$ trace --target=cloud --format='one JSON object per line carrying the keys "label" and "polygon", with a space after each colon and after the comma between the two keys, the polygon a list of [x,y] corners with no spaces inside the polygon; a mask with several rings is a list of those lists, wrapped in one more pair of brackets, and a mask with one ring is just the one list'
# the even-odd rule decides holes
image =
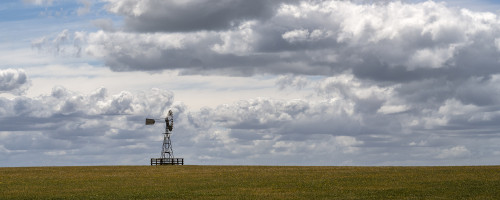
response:
{"label": "cloud", "polygon": [[68,90],[63,87],[58,86],[53,88],[51,94],[34,97],[17,97],[12,99],[0,98],[0,121],[2,125],[0,129],[1,145],[0,153],[9,155],[22,153],[28,155],[32,152],[37,152],[36,155],[45,154],[38,158],[32,158],[36,165],[43,164],[44,160],[51,160],[55,163],[59,163],[56,158],[67,160],[59,164],[67,165],[74,162],[78,162],[77,156],[106,155],[125,156],[120,151],[127,152],[131,154],[140,154],[153,149],[143,148],[155,142],[155,138],[160,134],[151,134],[153,129],[144,128],[144,118],[148,116],[159,117],[164,116],[167,109],[175,107],[173,103],[173,94],[168,91],[157,89],[139,93],[124,91],[110,96],[105,88],[100,88],[89,94],[83,94]]}
{"label": "cloud", "polygon": [[436,157],[441,159],[446,158],[452,158],[468,156],[470,155],[470,152],[466,147],[462,146],[457,146],[447,149],[443,149],[439,155]]}
{"label": "cloud", "polygon": [[157,89],[153,89],[147,93],[133,94],[127,91],[123,91],[118,94],[110,96],[105,88],[101,88],[89,94],[80,94],[66,89],[60,86],[55,86],[50,95],[44,95],[32,98],[28,97],[17,97],[11,100],[3,99],[5,107],[3,108],[5,116],[17,117],[40,118],[48,118],[56,116],[81,117],[105,116],[112,115],[160,115],[167,106],[172,104],[173,98],[173,93],[166,91]]}
{"label": "cloud", "polygon": [[[224,4],[218,4],[208,1],[167,2],[149,1],[109,1],[107,7],[110,12],[126,16],[123,31],[113,32],[98,31],[89,33],[85,51],[89,54],[100,58],[114,71],[147,71],[179,69],[185,74],[209,74],[247,76],[258,74],[285,74],[330,76],[341,73],[350,72],[359,78],[381,82],[394,82],[398,83],[431,78],[448,80],[487,76],[498,73],[498,56],[500,55],[495,41],[500,38],[497,15],[447,7],[446,4],[429,1],[418,3],[391,2],[378,4],[357,3],[349,1],[312,1],[290,2],[260,1],[229,1]],[[200,9],[207,12],[228,12],[233,14],[222,15],[223,20],[212,20],[211,14],[203,15],[198,13],[198,6],[211,9]],[[249,9],[248,13],[235,14],[243,4],[253,4],[249,8],[262,7],[266,9]],[[164,11],[178,8],[189,9],[169,12]],[[196,11],[196,15],[189,14]]]}
{"label": "cloud", "polygon": [[23,0],[24,3],[38,5],[50,5],[55,1],[53,0]]}
{"label": "cloud", "polygon": [[[190,110],[181,102],[174,102],[174,93],[157,88],[141,92],[123,91],[111,94],[103,87],[89,93],[75,92],[60,86],[54,87],[50,93],[34,97],[0,98],[0,155],[13,160],[18,155],[29,155],[34,151],[44,155],[33,159],[31,165],[41,165],[48,161],[51,165],[86,164],[118,164],[112,158],[123,158],[123,164],[147,164],[149,157],[155,157],[160,149],[162,125],[144,126],[144,117],[160,118],[165,116],[168,109],[174,110],[175,124],[173,137],[175,156],[186,158],[192,164],[229,164],[344,165],[373,165],[446,164],[439,161],[453,159],[457,163],[467,163],[470,156],[488,157],[497,148],[496,133],[500,111],[485,112],[485,107],[462,103],[458,100],[447,100],[436,109],[425,108],[417,111],[412,104],[397,96],[393,86],[374,86],[361,80],[349,73],[317,80],[308,80],[308,87],[313,87],[319,97],[314,100],[259,98],[242,100],[210,108],[206,107],[199,110]],[[466,138],[474,135],[479,137],[473,141]]]}
{"label": "cloud", "polygon": [[154,0],[138,1],[127,0],[125,1],[108,0],[107,10],[111,12],[120,15],[125,16],[126,29],[131,31],[146,32],[178,32],[208,30],[222,30],[237,26],[241,23],[250,20],[264,20],[272,17],[274,11],[283,1],[256,0],[252,1],[236,0],[228,0],[215,2],[206,0],[196,1],[191,0],[185,1],[158,1]]}
{"label": "cloud", "polygon": [[93,25],[103,30],[108,32],[112,32],[115,31],[114,24],[113,26],[113,21],[110,19],[95,19],[97,20],[93,20],[92,23]]}
{"label": "cloud", "polygon": [[[110,96],[105,88],[100,88],[88,94],[84,94],[68,90],[57,85],[50,94],[34,97],[18,97],[11,99],[0,98],[0,121],[3,125],[0,130],[2,139],[0,143],[3,154],[11,155],[20,153],[29,154],[30,150],[45,154],[42,159],[51,160],[64,158],[69,162],[76,162],[78,156],[102,155],[106,157],[118,157],[128,155],[147,157],[158,150],[161,142],[161,126],[144,127],[144,117],[156,118],[165,116],[168,109],[172,109],[175,114],[175,135],[173,136],[179,156],[187,157],[194,163],[208,162],[214,164],[218,162],[227,163],[236,158],[244,162],[258,161],[261,156],[270,157],[289,156],[297,152],[313,154],[339,151],[333,155],[354,154],[359,153],[364,142],[357,139],[360,133],[347,131],[361,125],[359,119],[348,111],[344,111],[345,106],[342,101],[333,101],[322,103],[316,103],[297,100],[252,99],[219,106],[213,109],[205,108],[197,112],[188,111],[182,103],[173,101],[173,93],[158,89],[135,93],[124,91]],[[95,158],[91,162],[107,163]],[[299,164],[291,159],[283,162]],[[324,164],[333,164],[324,160]],[[215,158],[210,161],[205,158]],[[324,123],[332,121],[336,123]]]}
{"label": "cloud", "polygon": [[308,81],[306,78],[298,76],[286,75],[283,75],[279,76],[276,82],[276,84],[281,90],[284,89],[288,87],[290,87],[298,89],[302,89],[307,86],[308,82]]}
{"label": "cloud", "polygon": [[83,7],[78,8],[77,10],[77,14],[79,15],[83,15],[89,13],[92,5],[92,1],[88,0],[80,0],[79,3],[83,4]]}
{"label": "cloud", "polygon": [[[184,128],[195,129],[191,131],[186,130],[187,133],[191,132],[189,141],[182,142],[197,146],[195,159],[204,162],[220,162],[224,163],[237,162],[273,163],[263,158],[277,159],[281,158],[283,163],[298,164],[298,157],[312,161],[308,164],[332,164],[337,162],[330,160],[315,160],[318,156],[323,155],[344,157],[349,154],[359,153],[360,147],[364,142],[357,139],[358,133],[347,130],[361,125],[355,116],[348,114],[340,109],[342,102],[315,103],[298,100],[280,100],[260,98],[261,99],[242,100],[232,104],[222,105],[212,109],[208,108],[195,112],[189,112],[188,121],[182,124]],[[193,133],[196,129],[197,135]]]}
{"label": "cloud", "polygon": [[77,32],[71,32],[67,29],[65,29],[55,35],[49,36],[45,36],[34,39],[31,41],[31,45],[32,49],[37,49],[39,53],[50,53],[55,55],[64,56],[71,56],[80,57],[82,49],[82,45],[87,42],[87,36],[85,32],[75,31]]}
{"label": "cloud", "polygon": [[0,93],[6,93],[21,94],[23,93],[29,88],[30,82],[26,73],[23,69],[7,69],[3,70],[0,70]]}
{"label": "cloud", "polygon": [[[173,92],[157,89],[144,92],[121,91],[111,95],[103,87],[87,95],[56,86],[51,93],[35,97],[0,98],[2,131],[0,136],[13,143],[0,143],[0,155],[23,153],[23,137],[36,138],[26,146],[45,152],[46,156],[62,156],[75,162],[82,156],[92,156],[95,163],[107,163],[107,155],[130,159],[147,159],[144,155],[158,150],[153,145],[161,143],[161,127],[143,127],[143,117],[164,116],[167,109],[174,109],[176,123],[174,139],[179,155],[198,164],[226,164],[355,165],[416,165],[457,164],[470,164],[471,158],[477,159],[477,164],[498,162],[498,134],[500,115],[499,96],[499,32],[497,15],[456,8],[431,1],[416,3],[390,2],[370,4],[365,1],[228,1],[222,4],[205,1],[107,1],[107,11],[124,17],[123,27],[115,27],[111,21],[93,21],[104,30],[84,32],[64,31],[32,41],[33,48],[55,52],[59,55],[89,55],[101,60],[106,66],[115,71],[162,71],[179,73],[184,79],[195,80],[200,91],[206,88],[246,95],[240,89],[260,86],[247,86],[235,89],[197,80],[204,75],[217,75],[235,82],[242,80],[232,76],[260,76],[281,90],[302,92],[298,99],[243,97],[238,101],[193,111],[181,102],[173,102]],[[244,4],[251,4],[249,11],[240,12]]]}
{"label": "cloud", "polygon": [[333,34],[330,32],[326,32],[318,29],[312,30],[314,31],[309,32],[309,30],[303,29],[296,29],[298,30],[294,30],[286,32],[282,35],[282,38],[288,42],[291,43],[309,42],[313,41],[327,38],[330,34]]}

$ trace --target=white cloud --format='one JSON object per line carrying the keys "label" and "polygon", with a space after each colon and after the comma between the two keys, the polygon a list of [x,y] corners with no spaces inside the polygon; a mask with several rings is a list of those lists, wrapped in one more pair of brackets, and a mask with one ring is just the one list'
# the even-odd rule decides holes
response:
{"label": "white cloud", "polygon": [[6,69],[4,70],[0,70],[0,93],[8,92],[9,93],[17,94],[21,94],[25,92],[28,88],[30,86],[30,82],[26,73],[23,69]]}
{"label": "white cloud", "polygon": [[379,108],[377,112],[379,112],[383,114],[389,114],[403,112],[409,109],[404,105],[383,105],[383,106]]}
{"label": "white cloud", "polygon": [[233,30],[220,33],[220,38],[223,44],[217,43],[213,45],[212,50],[220,54],[227,54],[246,55],[250,52],[252,52],[254,47],[252,45],[255,41],[257,36],[256,36],[252,27],[256,24],[252,22],[245,22],[238,27],[238,31]]}
{"label": "white cloud", "polygon": [[419,68],[438,68],[445,67],[444,64],[451,58],[452,58],[454,52],[454,48],[452,47],[448,47],[448,49],[424,49],[416,51],[413,56],[409,59],[408,63],[408,67],[411,71],[412,70]]}
{"label": "white cloud", "polygon": [[31,42],[31,47],[37,49],[39,54],[42,53],[48,53],[61,56],[77,56],[77,57],[81,55],[81,45],[87,42],[87,40],[85,32],[78,31],[74,32],[71,32],[67,29],[65,29],[55,35],[51,36],[45,36],[34,39]]}
{"label": "white cloud", "polygon": [[31,98],[27,97],[18,97],[11,100],[5,100],[8,106],[4,107],[9,116],[41,117],[42,118],[58,115],[86,115],[90,116],[97,115],[102,115],[145,114],[152,114],[159,115],[164,111],[159,109],[166,109],[166,105],[172,104],[173,98],[173,93],[158,89],[153,89],[146,94],[133,94],[127,91],[123,91],[115,95],[109,96],[105,88],[101,88],[87,95],[68,90],[62,86],[57,86],[52,89],[51,95],[43,95]]}
{"label": "white cloud", "polygon": [[101,29],[104,31],[108,31],[111,32],[115,31],[115,29],[113,21],[110,19],[97,19],[92,21],[92,24]]}
{"label": "white cloud", "polygon": [[287,41],[292,43],[295,42],[306,41],[309,37],[309,31],[304,29],[300,29],[298,30],[288,31],[282,35],[283,39],[287,40]]}
{"label": "white cloud", "polygon": [[[2,125],[0,129],[2,139],[0,145],[5,153],[12,154],[22,153],[29,154],[33,151],[38,151],[37,155],[47,155],[34,159],[40,162],[44,160],[55,160],[49,156],[58,156],[65,157],[67,164],[75,160],[74,156],[78,155],[87,156],[95,153],[91,148],[103,150],[98,154],[105,154],[105,149],[109,149],[108,155],[120,156],[118,149],[126,148],[129,153],[139,148],[127,148],[145,142],[149,144],[155,141],[152,129],[144,128],[144,118],[147,116],[162,117],[169,108],[175,108],[176,112],[184,112],[184,110],[176,108],[178,105],[173,104],[173,94],[167,90],[153,89],[148,92],[140,93],[134,93],[126,91],[113,95],[108,95],[105,88],[101,88],[89,94],[84,94],[68,90],[62,87],[54,87],[52,93],[35,97],[17,97],[11,100],[0,97],[1,113],[0,121]],[[142,153],[147,152],[153,149],[143,149]]]}
{"label": "white cloud", "polygon": [[23,0],[24,3],[26,3],[38,5],[50,5],[55,1],[53,0]]}
{"label": "white cloud", "polygon": [[276,84],[279,88],[280,89],[284,89],[289,87],[298,89],[302,89],[307,86],[309,82],[306,78],[299,76],[294,76],[289,74],[287,75],[282,75],[277,78]]}
{"label": "white cloud", "polygon": [[84,6],[77,9],[77,14],[79,15],[83,15],[89,13],[92,5],[92,1],[88,0],[79,0],[80,3]]}
{"label": "white cloud", "polygon": [[448,149],[443,149],[437,156],[437,158],[444,159],[448,159],[453,158],[470,156],[471,154],[471,152],[464,146],[455,146]]}

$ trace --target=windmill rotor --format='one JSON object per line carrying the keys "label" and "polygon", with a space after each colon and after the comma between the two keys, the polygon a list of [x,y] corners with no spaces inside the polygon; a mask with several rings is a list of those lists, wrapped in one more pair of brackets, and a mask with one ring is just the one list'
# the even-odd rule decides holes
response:
{"label": "windmill rotor", "polygon": [[170,131],[174,130],[173,129],[173,113],[170,109],[166,118],[165,117],[166,129],[168,129]]}

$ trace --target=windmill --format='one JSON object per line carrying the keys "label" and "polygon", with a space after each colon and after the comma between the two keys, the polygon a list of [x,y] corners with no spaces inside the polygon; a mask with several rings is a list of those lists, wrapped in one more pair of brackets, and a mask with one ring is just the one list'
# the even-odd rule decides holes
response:
{"label": "windmill", "polygon": [[152,119],[146,118],[145,125],[154,125],[156,122],[165,123],[165,130],[163,134],[164,136],[161,154],[161,158],[151,158],[151,165],[184,165],[183,158],[174,158],[170,136],[172,132],[173,128],[173,113],[170,109],[167,116],[165,119]]}

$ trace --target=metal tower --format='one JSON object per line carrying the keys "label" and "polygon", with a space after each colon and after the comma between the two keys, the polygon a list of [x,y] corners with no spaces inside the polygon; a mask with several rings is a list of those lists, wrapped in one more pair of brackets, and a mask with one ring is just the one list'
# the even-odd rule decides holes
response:
{"label": "metal tower", "polygon": [[173,128],[173,113],[170,109],[168,115],[165,119],[165,128],[164,137],[161,154],[161,158],[168,158],[172,159],[174,158],[171,141],[170,139],[170,135]]}

